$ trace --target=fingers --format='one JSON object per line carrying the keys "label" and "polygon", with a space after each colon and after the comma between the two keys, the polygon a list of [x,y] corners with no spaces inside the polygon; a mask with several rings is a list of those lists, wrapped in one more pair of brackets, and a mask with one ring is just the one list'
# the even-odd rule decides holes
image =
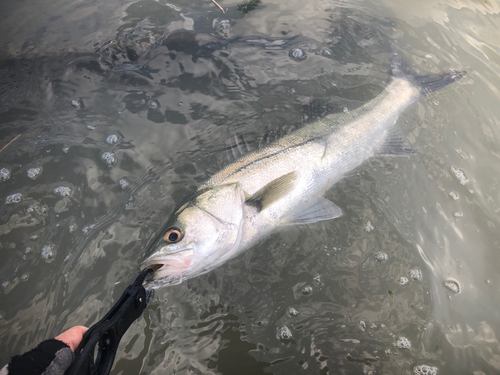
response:
{"label": "fingers", "polygon": [[82,340],[84,334],[89,328],[82,326],[75,326],[55,337],[55,339],[63,342],[69,346],[73,352],[74,352]]}

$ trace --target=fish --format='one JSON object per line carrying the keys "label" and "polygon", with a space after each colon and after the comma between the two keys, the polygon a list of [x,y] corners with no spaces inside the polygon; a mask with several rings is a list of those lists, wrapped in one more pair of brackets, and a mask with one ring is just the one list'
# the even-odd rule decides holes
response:
{"label": "fish", "polygon": [[465,71],[451,71],[443,74],[422,76],[406,72],[399,53],[394,53],[390,59],[391,77],[383,91],[372,100],[349,112],[327,115],[275,141],[241,157],[225,167],[199,186],[187,200],[183,202],[167,221],[149,248],[149,255],[142,263],[140,268],[152,267],[154,271],[151,278],[144,284],[147,289],[154,289],[177,284],[211,271],[240,254],[277,228],[292,225],[303,225],[342,217],[342,210],[334,203],[324,197],[325,192],[357,167],[375,155],[409,155],[414,152],[407,144],[395,125],[401,112],[424,96],[443,88],[463,77]]}

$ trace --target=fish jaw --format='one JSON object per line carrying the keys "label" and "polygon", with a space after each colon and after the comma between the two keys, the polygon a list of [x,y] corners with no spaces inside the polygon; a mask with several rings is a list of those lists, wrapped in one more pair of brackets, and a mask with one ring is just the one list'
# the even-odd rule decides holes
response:
{"label": "fish jaw", "polygon": [[176,285],[182,283],[183,274],[190,266],[193,260],[194,252],[192,248],[184,248],[167,255],[154,255],[146,259],[141,266],[141,270],[148,267],[152,268],[154,272],[151,279],[146,282],[144,286],[154,289],[164,285]]}

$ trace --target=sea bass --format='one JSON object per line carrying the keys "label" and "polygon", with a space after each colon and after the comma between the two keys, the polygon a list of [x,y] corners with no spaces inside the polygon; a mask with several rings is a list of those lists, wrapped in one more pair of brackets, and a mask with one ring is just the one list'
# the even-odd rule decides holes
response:
{"label": "sea bass", "polygon": [[310,223],[337,218],[342,215],[341,209],[332,202],[323,197],[324,193],[347,174],[374,155],[405,153],[404,143],[394,130],[399,115],[403,110],[423,96],[442,88],[461,78],[466,73],[455,71],[441,75],[425,76],[404,76],[397,61],[399,57],[395,54],[391,63],[393,75],[382,93],[372,100],[351,112],[329,115],[310,124],[262,148],[240,158],[217,173],[199,187],[188,200],[177,209],[153,243],[150,256],[142,263],[141,268],[152,267],[154,271],[152,279],[147,282],[146,287],[157,288],[168,285],[174,285],[212,270],[239,254],[279,226]]}

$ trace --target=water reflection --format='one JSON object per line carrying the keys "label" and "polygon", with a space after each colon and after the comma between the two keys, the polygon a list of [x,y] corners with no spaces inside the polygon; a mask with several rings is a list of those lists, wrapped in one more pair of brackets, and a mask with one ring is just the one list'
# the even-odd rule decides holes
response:
{"label": "water reflection", "polygon": [[[126,334],[114,369],[115,373],[322,373],[408,373],[437,368],[439,373],[498,373],[498,320],[498,177],[499,101],[498,4],[490,2],[415,3],[386,1],[386,6],[364,2],[311,2],[263,3],[245,16],[231,3],[225,16],[209,1],[195,5],[147,1],[80,5],[50,1],[42,5],[53,15],[44,27],[32,19],[38,8],[6,4],[2,38],[0,134],[2,150],[0,156],[0,229],[2,251],[0,257],[0,326],[2,362],[72,324],[93,324],[122,293],[144,255],[146,245],[171,212],[200,183],[243,152],[269,142],[327,113],[352,109],[378,95],[388,77],[387,55],[395,42],[419,71],[437,72],[451,68],[469,70],[463,84],[422,101],[402,116],[400,126],[419,153],[409,158],[377,158],[357,170],[328,193],[328,198],[342,206],[343,218],[276,234],[217,270],[183,284],[158,291],[143,317]],[[308,56],[304,61],[291,60],[289,52],[298,47]]]}

